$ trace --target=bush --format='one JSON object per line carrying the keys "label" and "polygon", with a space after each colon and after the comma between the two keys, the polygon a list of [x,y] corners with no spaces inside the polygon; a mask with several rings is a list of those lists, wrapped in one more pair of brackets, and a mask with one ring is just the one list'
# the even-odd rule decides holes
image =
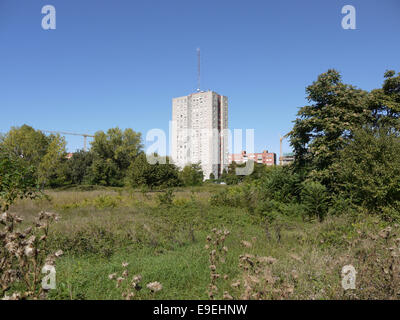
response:
{"label": "bush", "polygon": [[180,177],[182,181],[185,186],[197,186],[202,184],[203,182],[204,175],[202,170],[200,164],[192,164],[184,167],[182,171],[180,173]]}
{"label": "bush", "polygon": [[328,209],[328,198],[327,191],[326,187],[318,182],[312,181],[305,181],[302,185],[303,187],[301,193],[301,200],[304,210],[304,215],[309,218],[318,217],[319,221],[322,221],[327,213]]}
{"label": "bush", "polygon": [[158,195],[158,200],[159,206],[168,206],[166,207],[172,206],[174,198],[173,190],[169,189],[167,189],[162,193]]}
{"label": "bush", "polygon": [[129,168],[128,173],[128,184],[134,188],[140,187],[155,188],[172,187],[181,185],[181,182],[179,178],[179,173],[178,169],[175,165],[171,163],[168,157],[165,159],[167,163],[160,163],[150,164],[147,160],[146,154],[142,153],[137,156]]}
{"label": "bush", "polygon": [[3,210],[8,210],[8,208],[16,199],[25,197],[34,198],[40,193],[36,182],[35,174],[35,170],[33,166],[29,166],[19,158],[8,152],[4,147],[0,146],[0,212]]}
{"label": "bush", "polygon": [[341,152],[335,164],[335,175],[337,178],[335,191],[346,198],[350,198],[356,204],[364,207],[372,212],[382,212],[383,208],[392,206],[398,201],[400,201],[400,138],[390,130],[384,128],[378,129],[365,128],[356,132],[354,140],[345,147]]}

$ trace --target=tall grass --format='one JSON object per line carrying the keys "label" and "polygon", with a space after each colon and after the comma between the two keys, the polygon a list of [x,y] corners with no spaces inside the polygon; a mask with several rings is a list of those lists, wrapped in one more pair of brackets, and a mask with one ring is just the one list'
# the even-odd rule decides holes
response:
{"label": "tall grass", "polygon": [[[210,206],[209,199],[213,191],[206,188],[175,189],[173,202],[166,206],[159,203],[159,192],[144,192],[132,190],[56,191],[47,192],[49,199],[17,202],[9,211],[23,215],[28,222],[38,210],[56,210],[61,218],[50,232],[48,242],[51,250],[63,250],[64,254],[57,263],[57,289],[49,291],[49,299],[121,299],[121,290],[107,276],[116,273],[120,275],[126,270],[131,275],[141,275],[143,284],[159,281],[164,289],[156,293],[146,288],[135,292],[134,299],[208,299],[210,291],[210,248],[205,248],[206,240],[213,230],[229,230],[230,234],[223,242],[228,249],[223,263],[218,265],[218,292],[212,292],[216,298],[255,299],[308,299],[395,298],[398,282],[393,270],[395,264],[389,248],[398,248],[399,225],[392,225],[387,239],[380,234],[390,225],[376,216],[358,215],[328,216],[321,222],[307,222],[298,217],[272,219],[266,232],[264,219],[256,212],[250,212],[244,208],[226,205]],[[341,286],[341,268],[351,263],[359,272],[356,284],[358,289],[345,292]],[[260,261],[256,268],[246,266],[249,262]],[[130,263],[125,269],[121,262]],[[385,281],[379,282],[380,276]]]}

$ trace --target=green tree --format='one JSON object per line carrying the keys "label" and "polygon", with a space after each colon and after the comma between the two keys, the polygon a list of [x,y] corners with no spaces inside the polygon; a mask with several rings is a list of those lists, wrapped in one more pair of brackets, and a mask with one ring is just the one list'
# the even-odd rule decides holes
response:
{"label": "green tree", "polygon": [[[111,128],[105,134],[102,130],[96,133],[93,141],[91,150],[94,155],[94,161],[92,165],[90,176],[92,181],[101,181],[102,184],[111,185],[122,185],[128,169],[131,164],[142,149],[141,138],[141,134],[129,129],[122,130],[118,128]],[[102,172],[103,168],[107,173]],[[114,175],[111,178],[110,174]]]}
{"label": "green tree", "polygon": [[318,217],[320,222],[322,222],[328,211],[329,200],[326,187],[319,182],[311,181],[304,181],[302,184],[301,199],[304,210],[303,214],[309,218]]}
{"label": "green tree", "polygon": [[351,199],[353,203],[364,207],[370,210],[371,212],[378,211],[387,206],[399,205],[400,197],[400,138],[398,133],[394,133],[392,128],[373,128],[369,126],[356,131],[354,137],[339,154],[334,166],[335,174],[335,189],[336,193],[341,194],[346,198]]}
{"label": "green tree", "polygon": [[87,179],[89,183],[94,185],[113,186],[123,186],[122,176],[116,164],[110,159],[95,158],[93,161],[91,166],[87,175]]}
{"label": "green tree", "polygon": [[32,165],[28,166],[26,162],[22,158],[15,155],[14,152],[9,150],[1,144],[0,147],[0,211],[8,210],[9,206],[18,198],[34,198],[40,194],[36,181],[35,167]]}
{"label": "green tree", "polygon": [[347,140],[351,138],[354,130],[366,122],[369,117],[370,113],[368,109],[368,93],[352,86],[342,83],[340,74],[334,70],[328,70],[328,72],[320,75],[317,81],[307,87],[306,91],[308,95],[307,98],[313,104],[302,107],[298,113],[297,118],[294,122],[294,126],[290,134],[290,142],[295,152],[295,161],[294,165],[298,169],[308,168],[313,179],[317,179],[326,185],[330,185],[330,168],[337,155],[337,152],[343,148]]}
{"label": "green tree", "polygon": [[89,173],[90,168],[93,162],[93,158],[94,156],[92,152],[81,150],[79,150],[73,154],[72,158],[67,161],[67,178],[70,183],[75,184],[80,184],[84,183]]}
{"label": "green tree", "polygon": [[221,180],[225,182],[226,184],[231,185],[235,185],[243,181],[245,177],[246,176],[238,175],[236,173],[236,168],[239,167],[243,167],[246,165],[244,164],[237,164],[234,160],[232,163],[228,165],[228,170],[224,170],[224,171],[221,177]]}
{"label": "green tree", "polygon": [[182,181],[185,186],[195,186],[200,185],[203,183],[204,175],[202,170],[200,164],[189,164],[191,165],[186,165],[180,173],[180,177]]}
{"label": "green tree", "polygon": [[400,73],[396,74],[393,70],[385,71],[384,78],[385,80],[382,88],[378,89],[372,90],[369,96],[369,108],[371,112],[371,119],[368,123],[376,128],[382,127],[400,129],[400,125],[399,121],[400,117]]}
{"label": "green tree", "polygon": [[12,127],[9,132],[6,133],[2,140],[2,144],[14,155],[22,159],[26,162],[28,166],[31,165],[35,166],[37,169],[42,159],[47,152],[47,148],[48,148],[52,138],[45,136],[41,131],[33,129],[33,128],[27,125],[24,125],[20,127]]}
{"label": "green tree", "polygon": [[38,168],[38,181],[41,186],[49,185],[50,187],[54,187],[62,185],[66,180],[66,145],[65,138],[61,137],[57,134],[50,137],[51,140],[46,151],[46,153],[42,158]]}
{"label": "green tree", "polygon": [[135,188],[140,187],[146,186],[150,188],[161,187],[169,187],[178,186],[182,184],[179,178],[179,172],[177,168],[174,164],[170,163],[169,156],[162,160],[163,163],[158,162],[154,164],[150,164],[145,153],[141,153],[135,159],[131,165],[128,172],[128,180],[130,185]]}

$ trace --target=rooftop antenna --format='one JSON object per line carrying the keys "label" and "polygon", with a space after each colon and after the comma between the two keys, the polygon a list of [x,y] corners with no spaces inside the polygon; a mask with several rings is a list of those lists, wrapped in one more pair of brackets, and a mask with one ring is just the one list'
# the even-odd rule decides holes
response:
{"label": "rooftop antenna", "polygon": [[198,79],[197,92],[200,92],[200,74],[201,76],[200,71],[200,48],[197,48],[198,65]]}

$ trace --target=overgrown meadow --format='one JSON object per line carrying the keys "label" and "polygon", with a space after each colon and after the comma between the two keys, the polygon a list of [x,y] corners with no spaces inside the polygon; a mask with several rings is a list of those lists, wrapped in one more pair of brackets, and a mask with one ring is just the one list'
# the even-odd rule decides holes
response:
{"label": "overgrown meadow", "polygon": [[[171,192],[147,192],[119,189],[47,191],[46,197],[36,200],[21,200],[12,206],[8,212],[19,214],[24,220],[23,224],[29,225],[40,210],[59,213],[59,219],[50,229],[48,243],[49,251],[63,250],[64,254],[56,261],[56,289],[48,291],[47,299],[126,299],[142,299],[309,299],[396,298],[399,283],[395,276],[396,265],[391,254],[398,242],[398,225],[388,229],[388,224],[376,217],[359,213],[327,217],[323,222],[305,221],[301,215],[276,218],[267,223],[263,216],[234,204],[232,206],[215,204],[215,194],[238,195],[227,186],[212,185],[201,187],[175,189]],[[341,268],[351,263],[358,272],[356,282],[357,290],[343,291]],[[158,291],[151,291],[145,284],[157,282],[163,287]],[[138,275],[143,283],[133,287],[131,280]]]}

